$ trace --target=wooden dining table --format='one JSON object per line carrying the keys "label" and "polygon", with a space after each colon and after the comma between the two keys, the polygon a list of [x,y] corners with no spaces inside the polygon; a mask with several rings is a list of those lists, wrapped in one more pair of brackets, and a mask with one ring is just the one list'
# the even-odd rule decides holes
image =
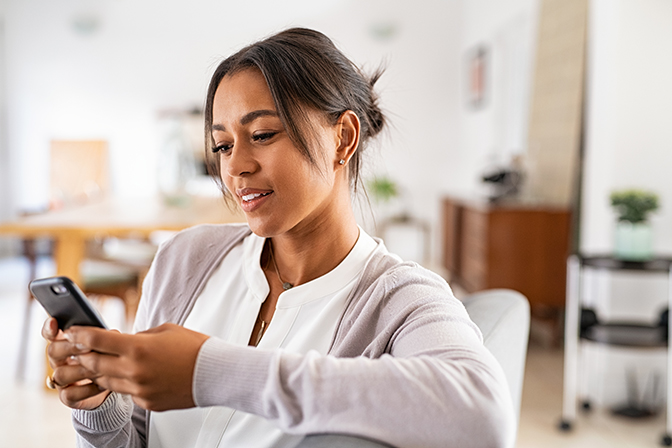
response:
{"label": "wooden dining table", "polygon": [[87,241],[98,238],[113,237],[149,237],[152,233],[160,230],[177,231],[199,224],[208,223],[234,223],[245,222],[245,217],[241,209],[231,210],[222,197],[193,196],[179,205],[171,205],[159,197],[148,197],[130,198],[108,197],[97,202],[26,216],[0,223],[0,235],[8,235],[23,238],[36,238],[45,237],[54,241],[54,260],[57,275],[67,276],[77,283],[81,281],[80,266],[85,257]]}
{"label": "wooden dining table", "polygon": [[[209,223],[238,223],[245,222],[245,216],[240,208],[231,209],[222,197],[200,196],[193,196],[177,204],[172,205],[160,197],[146,197],[130,198],[108,197],[95,202],[20,217],[16,219],[0,223],[0,235],[14,236],[23,239],[48,238],[54,242],[53,255],[55,263],[56,275],[68,277],[80,285],[82,278],[80,267],[85,258],[88,240],[110,237],[127,238],[149,238],[155,231],[178,231],[195,225]],[[25,342],[29,326],[25,325],[17,377],[22,377],[25,363]],[[45,369],[48,377],[53,373],[45,358]]]}

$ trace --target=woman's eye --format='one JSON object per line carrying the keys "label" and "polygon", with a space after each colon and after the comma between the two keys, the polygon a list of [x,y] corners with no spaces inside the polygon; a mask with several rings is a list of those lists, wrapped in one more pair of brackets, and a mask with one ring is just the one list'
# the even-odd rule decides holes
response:
{"label": "woman's eye", "polygon": [[256,134],[253,135],[252,139],[256,142],[264,142],[269,140],[276,135],[277,135],[277,132],[273,131],[268,131],[270,132],[263,132]]}
{"label": "woman's eye", "polygon": [[233,148],[233,145],[229,144],[221,144],[213,147],[212,150],[213,153],[219,153],[217,152],[225,153],[229,151],[229,150]]}

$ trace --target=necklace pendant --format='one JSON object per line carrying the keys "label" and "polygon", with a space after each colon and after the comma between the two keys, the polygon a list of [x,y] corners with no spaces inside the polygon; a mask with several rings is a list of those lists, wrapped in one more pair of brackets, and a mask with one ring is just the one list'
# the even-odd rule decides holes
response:
{"label": "necklace pendant", "polygon": [[293,286],[291,283],[287,282],[283,282],[282,288],[286,291],[290,289],[294,287]]}

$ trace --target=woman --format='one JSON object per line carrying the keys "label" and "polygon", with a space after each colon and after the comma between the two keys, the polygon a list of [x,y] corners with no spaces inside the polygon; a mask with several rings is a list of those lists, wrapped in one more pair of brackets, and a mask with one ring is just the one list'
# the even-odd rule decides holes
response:
{"label": "woman", "polygon": [[511,446],[515,431],[514,418],[505,379],[494,358],[483,348],[480,333],[441,277],[388,253],[382,242],[367,235],[356,223],[351,204],[351,191],[357,187],[361,157],[367,143],[385,124],[372,88],[378,76],[368,80],[323,34],[307,29],[289,29],[250,46],[221,62],[211,81],[206,100],[206,137],[209,162],[227,195],[246,213],[247,225],[203,225],[181,232],[161,247],[145,283],[134,336],[92,328],[74,327],[59,337],[54,320],[47,320],[42,335],[52,342],[48,351],[61,401],[73,408],[73,420],[82,446],[214,447],[219,446],[296,446],[307,433],[348,433],[399,446]]}

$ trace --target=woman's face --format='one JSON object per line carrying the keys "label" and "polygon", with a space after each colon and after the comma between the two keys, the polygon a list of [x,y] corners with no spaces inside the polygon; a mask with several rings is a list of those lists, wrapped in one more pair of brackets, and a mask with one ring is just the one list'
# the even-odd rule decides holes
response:
{"label": "woman's face", "polygon": [[339,140],[336,126],[331,126],[316,112],[308,112],[317,134],[315,140],[318,146],[315,150],[318,167],[308,161],[293,144],[279,118],[269,89],[261,72],[256,69],[248,69],[223,78],[214,96],[212,132],[214,147],[221,162],[221,176],[224,183],[242,209],[253,232],[260,236],[269,237],[300,230],[309,231],[320,225],[321,220],[330,215],[337,201],[333,200],[336,188],[342,188],[343,181],[337,181],[337,169],[331,169],[337,164],[336,155]]}

